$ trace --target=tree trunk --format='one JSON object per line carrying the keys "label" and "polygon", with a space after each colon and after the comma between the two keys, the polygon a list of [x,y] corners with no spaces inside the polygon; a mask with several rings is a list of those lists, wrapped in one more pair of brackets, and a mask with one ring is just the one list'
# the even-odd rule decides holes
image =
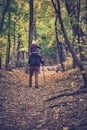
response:
{"label": "tree trunk", "polygon": [[38,39],[37,38],[37,34],[36,27],[36,19],[34,18],[33,30],[34,40]]}
{"label": "tree trunk", "polygon": [[86,15],[85,13],[86,17],[86,31],[87,29],[87,0],[86,1]]}
{"label": "tree trunk", "polygon": [[1,20],[0,27],[0,33],[1,31],[3,26],[5,15],[10,4],[10,0],[7,0],[7,3],[5,8],[4,6],[4,11],[3,11]]}
{"label": "tree trunk", "polygon": [[6,54],[6,64],[5,69],[7,70],[11,69],[9,68],[10,56],[10,49],[11,45],[10,36],[10,26],[11,22],[10,24],[11,16],[10,12],[9,10],[8,19],[9,26],[8,35],[8,41]]}
{"label": "tree trunk", "polygon": [[[29,6],[30,8],[30,13],[29,11],[30,16],[29,23],[29,37],[28,50],[28,60],[31,52],[30,49],[31,43],[32,45],[33,33],[33,4],[34,0],[30,0]],[[26,67],[26,73],[27,71],[27,65]]]}
{"label": "tree trunk", "polygon": [[2,57],[0,55],[0,69],[2,69]]}
{"label": "tree trunk", "polygon": [[16,22],[14,20],[14,33],[13,38],[14,36],[13,40],[14,38],[13,50],[11,58],[11,62],[12,68],[15,68],[16,66],[16,62],[17,54],[16,41],[16,34],[15,36],[16,30],[15,31],[16,26]]}
{"label": "tree trunk", "polygon": [[81,72],[84,82],[84,86],[87,87],[87,77],[86,72],[81,62],[78,58],[75,51],[71,45],[70,41],[69,40],[64,26],[61,15],[60,6],[60,2],[61,1],[57,0],[58,8],[59,9],[57,9],[53,0],[51,0],[55,10],[55,14],[56,12],[58,19],[59,17],[59,21],[61,26],[62,33],[63,31],[64,38],[69,49],[71,53],[73,58],[77,64]]}
{"label": "tree trunk", "polygon": [[28,55],[30,55],[30,46],[32,42],[33,34],[33,1],[35,0],[30,0],[29,7],[30,5],[30,13],[29,26],[29,40],[28,51]]}
{"label": "tree trunk", "polygon": [[19,67],[20,53],[19,51],[21,43],[20,39],[21,35],[19,33],[18,37],[18,41],[17,52],[17,56],[16,67]]}
{"label": "tree trunk", "polygon": [[[63,64],[62,55],[63,55],[61,50],[63,49],[60,50],[59,43],[58,35],[57,26],[57,18],[56,16],[55,25],[55,30],[56,36],[57,48],[59,57],[59,61],[61,64],[62,69],[64,72],[65,69]],[[56,73],[58,69],[59,68],[57,68]]]}

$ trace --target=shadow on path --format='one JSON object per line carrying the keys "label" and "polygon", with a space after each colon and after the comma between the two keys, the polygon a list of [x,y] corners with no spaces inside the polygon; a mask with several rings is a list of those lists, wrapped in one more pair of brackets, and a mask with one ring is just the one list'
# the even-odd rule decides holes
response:
{"label": "shadow on path", "polygon": [[87,93],[87,88],[83,89],[81,89],[75,92],[69,93],[63,93],[59,95],[55,96],[52,97],[47,99],[46,102],[58,99],[59,98],[66,96],[73,96],[78,95],[82,93]]}

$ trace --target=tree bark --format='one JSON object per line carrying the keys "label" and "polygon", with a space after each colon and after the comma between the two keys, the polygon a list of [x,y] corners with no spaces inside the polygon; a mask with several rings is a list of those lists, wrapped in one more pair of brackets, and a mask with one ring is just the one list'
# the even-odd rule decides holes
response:
{"label": "tree bark", "polygon": [[33,26],[33,30],[34,40],[38,39],[37,38],[37,34],[36,27],[36,19],[34,18],[33,24],[34,22]]}
{"label": "tree bark", "polygon": [[[59,43],[58,35],[57,26],[57,18],[56,16],[55,25],[55,30],[56,36],[57,48],[59,57],[59,61],[61,64],[62,69],[64,72],[65,69],[63,63],[62,57],[63,55],[61,50],[63,49],[60,50]],[[57,73],[57,70],[56,71]]]}
{"label": "tree bark", "polygon": [[16,67],[19,67],[19,65],[20,53],[19,51],[21,43],[20,39],[21,35],[19,33],[18,37],[18,41],[17,52],[17,56]]}
{"label": "tree bark", "polygon": [[17,54],[16,41],[16,22],[14,20],[14,31],[13,40],[14,38],[13,50],[11,58],[11,62],[12,68],[15,68],[16,66],[16,62]]}
{"label": "tree bark", "polygon": [[33,1],[35,0],[30,0],[29,7],[30,5],[30,13],[29,26],[29,40],[28,51],[28,55],[30,55],[30,46],[32,42],[33,36]]}
{"label": "tree bark", "polygon": [[2,57],[0,55],[0,69],[2,69]]}
{"label": "tree bark", "polygon": [[86,15],[85,13],[86,19],[86,31],[87,29],[87,0],[86,1]]}
{"label": "tree bark", "polygon": [[10,49],[11,45],[10,36],[10,27],[11,21],[10,23],[11,17],[10,10],[8,13],[8,21],[9,25],[8,36],[8,41],[6,54],[6,64],[5,69],[7,70],[11,69],[9,68],[10,56]]}

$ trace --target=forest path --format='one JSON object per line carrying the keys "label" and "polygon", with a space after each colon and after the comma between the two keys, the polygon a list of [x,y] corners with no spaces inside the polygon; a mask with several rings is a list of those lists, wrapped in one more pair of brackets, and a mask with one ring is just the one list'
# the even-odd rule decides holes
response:
{"label": "forest path", "polygon": [[25,71],[19,70],[14,70],[11,72],[0,71],[0,123],[0,130],[64,130],[68,130],[68,128],[72,128],[72,127],[76,130],[87,130],[87,90],[83,91],[79,91],[80,86],[83,84],[80,73],[76,70],[70,69],[72,70],[68,70],[65,72],[58,71],[57,73],[54,71],[46,71],[45,74],[46,81],[46,85],[44,87],[43,72],[41,72],[39,76],[39,80],[40,88],[38,89],[34,88],[34,81],[33,83],[33,87],[29,89],[28,85],[29,75],[24,72]]}

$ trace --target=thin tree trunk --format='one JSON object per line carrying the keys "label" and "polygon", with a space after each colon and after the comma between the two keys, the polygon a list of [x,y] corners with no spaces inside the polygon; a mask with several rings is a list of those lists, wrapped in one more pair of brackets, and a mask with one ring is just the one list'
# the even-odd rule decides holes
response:
{"label": "thin tree trunk", "polygon": [[11,69],[9,68],[10,56],[10,49],[11,45],[10,36],[10,27],[11,21],[10,23],[11,17],[10,11],[9,10],[8,19],[9,26],[8,35],[8,41],[6,54],[6,64],[5,69],[7,70]]}
{"label": "thin tree trunk", "polygon": [[86,1],[86,32],[87,30],[87,0]]}
{"label": "thin tree trunk", "polygon": [[0,33],[1,31],[3,26],[5,15],[7,11],[10,4],[10,0],[7,0],[7,3],[5,8],[4,6],[4,11],[3,11],[1,20],[0,27]]}
{"label": "thin tree trunk", "polygon": [[[33,4],[34,0],[30,0],[29,6],[30,8],[30,13],[29,26],[29,37],[28,50],[28,60],[31,52],[30,49],[30,47],[32,43],[33,35]],[[27,65],[26,67],[26,73],[27,71]],[[29,77],[30,77],[30,76],[29,75]],[[30,79],[29,80],[30,82]]]}
{"label": "thin tree trunk", "polygon": [[11,58],[11,63],[13,68],[17,67],[16,66],[16,59],[17,55],[16,44],[16,37],[15,32],[16,34],[16,28],[15,30],[16,26],[16,22],[14,20],[14,33],[13,40],[14,38],[13,50]]}
{"label": "thin tree trunk", "polygon": [[37,38],[36,25],[36,19],[34,17],[34,22],[33,27],[34,31],[33,29],[34,40],[38,39]]}
{"label": "thin tree trunk", "polygon": [[17,52],[17,56],[16,67],[19,67],[20,53],[19,51],[21,43],[20,39],[21,35],[19,33],[18,37],[18,41]]}
{"label": "thin tree trunk", "polygon": [[2,69],[2,57],[0,55],[0,69]]}
{"label": "thin tree trunk", "polygon": [[33,1],[35,0],[30,0],[29,7],[30,5],[30,13],[29,26],[29,40],[28,51],[28,55],[30,55],[30,47],[32,42],[33,34]]}
{"label": "thin tree trunk", "polygon": [[[80,7],[81,1],[79,0],[77,0],[77,20],[78,26],[77,31],[78,29],[78,35],[77,33],[78,37],[77,40],[78,38],[78,44],[80,44],[80,32],[79,27],[80,29],[79,25],[80,17]],[[82,53],[83,49],[83,45],[81,46],[79,46],[79,52],[81,61],[84,61],[85,59],[85,57]]]}
{"label": "thin tree trunk", "polygon": [[[62,57],[62,53],[59,46],[58,31],[57,30],[57,16],[55,22],[55,27],[56,39],[58,52],[59,57],[62,69],[63,69],[64,72],[65,69],[63,63]],[[57,68],[56,73],[58,70]]]}

